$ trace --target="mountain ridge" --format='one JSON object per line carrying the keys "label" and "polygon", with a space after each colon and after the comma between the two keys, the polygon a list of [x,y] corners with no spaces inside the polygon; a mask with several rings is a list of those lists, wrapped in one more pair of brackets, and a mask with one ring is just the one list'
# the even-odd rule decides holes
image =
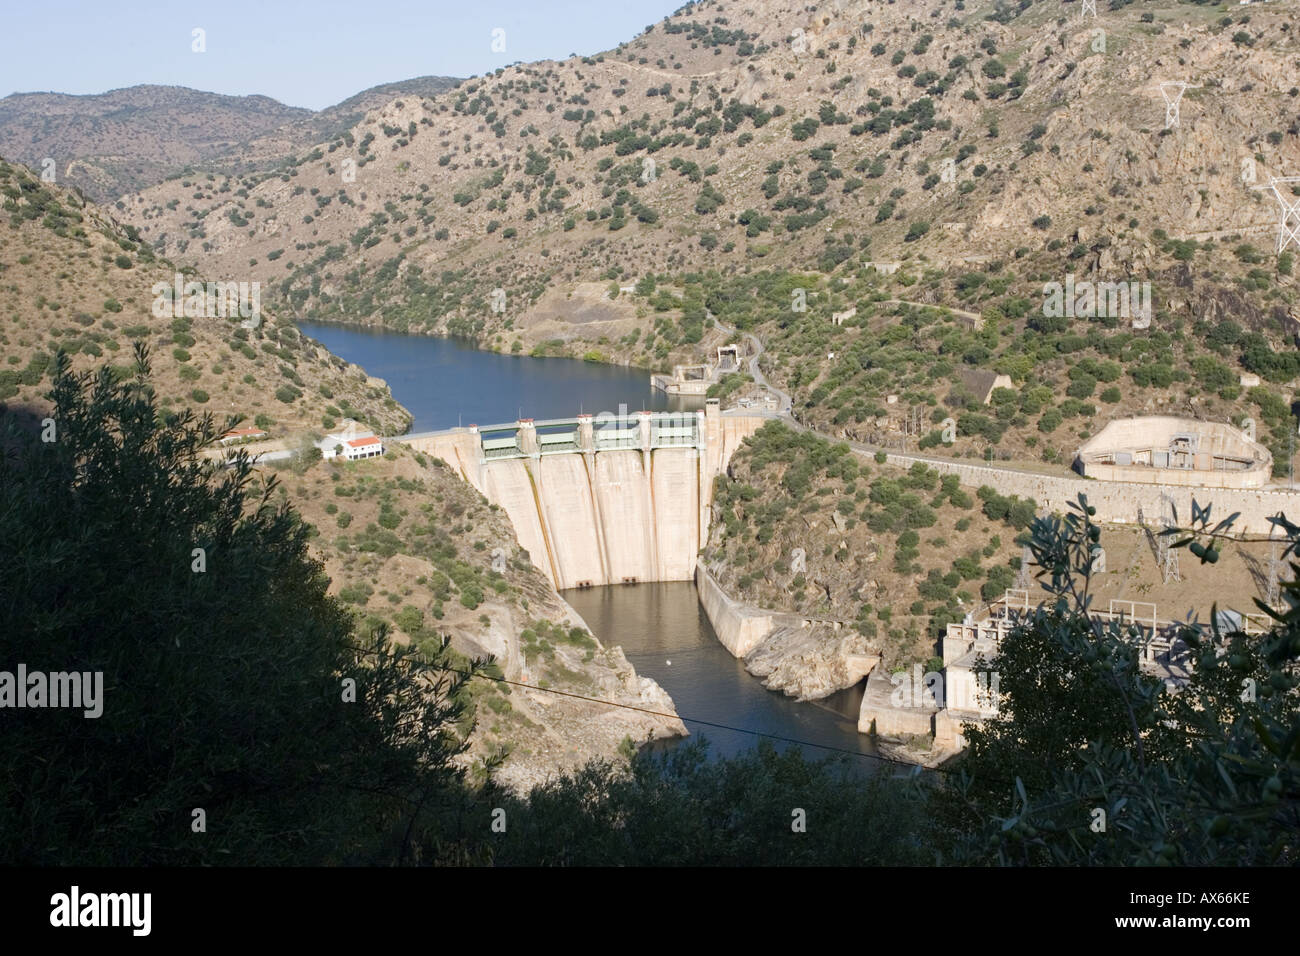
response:
{"label": "mountain ridge", "polygon": [[389,95],[395,98],[410,90],[436,92],[459,82],[453,78],[429,75],[382,84],[361,91],[339,103],[318,111],[287,105],[265,94],[232,95],[164,84],[138,84],[93,94],[69,94],[50,91],[16,92],[0,99],[0,154],[43,172],[52,170],[56,181],[76,187],[98,202],[111,202],[128,193],[162,181],[188,166],[238,169],[275,161],[323,137],[328,137]]}

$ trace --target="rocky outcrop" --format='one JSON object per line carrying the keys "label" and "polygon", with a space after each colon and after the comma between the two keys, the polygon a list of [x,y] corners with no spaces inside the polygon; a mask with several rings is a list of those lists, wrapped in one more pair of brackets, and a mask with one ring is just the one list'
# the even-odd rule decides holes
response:
{"label": "rocky outcrop", "polygon": [[736,657],[742,659],[748,672],[761,679],[769,690],[780,691],[799,700],[817,700],[854,685],[870,672],[880,658],[872,655],[865,638],[857,631],[834,622],[818,622],[794,614],[760,608],[732,599],[721,587],[712,573],[702,565],[697,565],[696,579],[702,605],[721,643]]}
{"label": "rocky outcrop", "polygon": [[[539,682],[538,689],[516,687],[511,697],[512,706],[534,724],[525,746],[516,749],[494,776],[497,782],[521,793],[596,759],[614,759],[627,739],[638,746],[656,739],[687,736],[688,731],[677,715],[670,695],[652,679],[637,675],[619,647],[598,650],[591,659],[577,649],[559,648],[549,669],[552,673],[564,669],[582,675],[583,696],[594,700],[557,695],[546,690],[541,681],[525,669],[521,677],[526,683]],[[570,609],[573,619],[581,624],[581,619]]]}
{"label": "rocky outcrop", "polygon": [[800,700],[822,699],[839,690],[854,686],[868,674],[879,658],[871,655],[865,638],[855,630],[824,624],[802,626],[785,624],[774,627],[763,641],[744,658],[746,669],[761,680],[768,689],[781,691]]}

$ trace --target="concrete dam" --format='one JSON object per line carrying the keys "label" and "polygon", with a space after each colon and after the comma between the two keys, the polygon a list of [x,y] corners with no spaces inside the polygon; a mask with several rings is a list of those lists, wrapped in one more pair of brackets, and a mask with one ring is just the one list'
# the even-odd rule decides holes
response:
{"label": "concrete dam", "polygon": [[541,421],[524,419],[508,424],[462,428],[402,437],[398,442],[444,460],[491,502],[506,510],[522,546],[558,589],[625,583],[693,580],[699,551],[707,543],[714,477],[723,472],[738,445],[769,419],[756,415],[723,415],[716,400],[710,400],[703,411],[620,413]]}

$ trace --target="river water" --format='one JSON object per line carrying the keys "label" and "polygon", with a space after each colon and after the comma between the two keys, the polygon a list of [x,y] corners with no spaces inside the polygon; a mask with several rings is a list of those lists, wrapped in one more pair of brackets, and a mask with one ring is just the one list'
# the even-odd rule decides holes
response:
{"label": "river water", "polygon": [[[862,685],[818,702],[801,703],[765,689],[718,641],[690,582],[605,587],[563,594],[606,646],[620,645],[638,673],[653,678],[669,693],[693,737],[706,737],[714,755],[735,755],[767,737],[777,747],[800,746],[809,757],[875,753],[872,741],[855,730]],[[481,351],[453,340],[302,322],[300,330],[350,362],[387,381],[395,398],[414,414],[413,432],[472,424],[497,424],[528,416],[537,419],[568,417],[581,411],[660,410],[700,408],[699,399],[674,399],[650,388],[648,371],[564,359],[507,356]],[[679,741],[667,741],[657,747],[677,746]]]}
{"label": "river water", "polygon": [[[667,691],[692,735],[707,738],[713,755],[732,755],[754,746],[764,735],[780,750],[799,740],[807,757],[839,756],[841,751],[866,755],[877,753],[870,738],[856,731],[863,684],[821,701],[802,703],[764,688],[719,642],[690,582],[667,582],[564,591],[563,595],[605,645],[620,645],[638,674],[652,678]],[[677,745],[672,741],[659,744],[660,748]]]}

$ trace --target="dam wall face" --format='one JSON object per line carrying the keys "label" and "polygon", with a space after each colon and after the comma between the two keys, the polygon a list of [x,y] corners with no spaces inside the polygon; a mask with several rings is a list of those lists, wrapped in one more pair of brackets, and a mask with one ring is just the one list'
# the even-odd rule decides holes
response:
{"label": "dam wall face", "polygon": [[673,580],[660,575],[658,535],[651,485],[646,476],[644,455],[641,451],[623,450],[594,455],[594,487],[600,526],[604,533],[604,552],[608,561],[608,579],[615,582]]}
{"label": "dam wall face", "polygon": [[714,478],[725,470],[734,450],[768,420],[760,416],[722,416],[714,403],[697,413],[644,413],[602,423],[585,414],[574,419],[479,427],[405,437],[399,440],[416,450],[440,458],[510,517],[520,545],[559,589],[626,583],[694,580],[698,554],[707,541]]}
{"label": "dam wall face", "polygon": [[[555,455],[524,463],[534,483],[536,502],[553,561],[553,575],[558,589],[609,583],[601,531],[598,525],[595,489],[582,454]],[[486,465],[489,473],[501,463],[493,462]]]}

